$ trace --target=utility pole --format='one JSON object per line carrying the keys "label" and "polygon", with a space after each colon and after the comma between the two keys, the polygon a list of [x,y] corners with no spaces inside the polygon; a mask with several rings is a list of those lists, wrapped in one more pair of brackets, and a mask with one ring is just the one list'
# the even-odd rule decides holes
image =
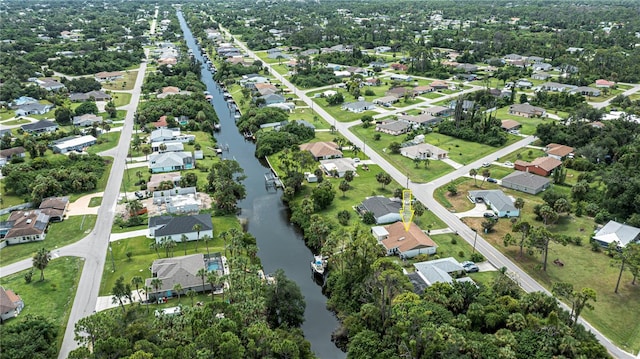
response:
{"label": "utility pole", "polygon": [[110,244],[109,248],[110,256],[111,256],[112,266],[112,272],[115,272],[115,264],[112,248]]}
{"label": "utility pole", "polygon": [[472,229],[475,233],[473,247],[473,253],[475,253],[476,247],[477,234],[477,230],[476,229]]}

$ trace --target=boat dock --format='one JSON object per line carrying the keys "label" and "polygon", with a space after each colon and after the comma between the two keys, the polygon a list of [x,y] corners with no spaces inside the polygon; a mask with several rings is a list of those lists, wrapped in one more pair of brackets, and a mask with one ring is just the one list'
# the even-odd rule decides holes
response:
{"label": "boat dock", "polygon": [[283,184],[279,178],[273,173],[272,172],[269,172],[265,173],[265,185],[267,189],[272,188],[276,189],[280,188],[284,188]]}

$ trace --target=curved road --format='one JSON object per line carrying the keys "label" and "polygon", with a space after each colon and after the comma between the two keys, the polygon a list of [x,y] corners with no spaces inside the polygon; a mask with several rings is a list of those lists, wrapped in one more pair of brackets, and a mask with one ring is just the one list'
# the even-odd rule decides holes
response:
{"label": "curved road", "polygon": [[[551,295],[551,293],[479,235],[466,225],[457,217],[437,202],[432,196],[435,189],[457,178],[468,174],[470,169],[480,167],[485,162],[491,162],[516,150],[531,144],[534,140],[534,136],[530,136],[499,150],[483,158],[477,160],[431,182],[424,184],[418,184],[410,182],[406,175],[400,172],[377,153],[369,148],[366,155],[388,173],[401,185],[407,183],[415,197],[437,216],[446,223],[449,228],[455,231],[471,245],[475,244],[475,248],[486,257],[488,261],[497,268],[506,267],[508,271],[514,274],[520,286],[527,292],[541,291]],[[365,143],[352,133],[348,128],[359,122],[340,123],[320,106],[315,106],[315,111],[330,124],[335,124],[336,129],[350,141],[362,149],[366,149]],[[633,355],[619,348],[587,322],[580,318],[579,320],[585,327],[592,332],[605,348],[616,358],[633,359]],[[310,107],[313,100],[307,96],[305,91],[300,91],[283,76],[276,71],[268,64],[264,62],[264,66],[268,67],[271,74],[291,90]],[[260,58],[234,37],[234,42],[253,58],[258,59]],[[636,92],[636,88],[628,91]],[[220,28],[228,34],[226,29]],[[561,302],[564,308],[568,308]]]}

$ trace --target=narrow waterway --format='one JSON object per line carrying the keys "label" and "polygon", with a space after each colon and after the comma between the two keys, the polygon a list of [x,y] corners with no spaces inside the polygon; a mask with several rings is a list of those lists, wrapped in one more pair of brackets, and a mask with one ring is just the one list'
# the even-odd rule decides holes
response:
{"label": "narrow waterway", "polygon": [[201,78],[214,98],[212,102],[220,120],[221,130],[215,136],[220,146],[228,146],[229,150],[222,155],[226,158],[235,159],[245,171],[247,178],[244,182],[247,192],[246,199],[238,204],[242,209],[241,217],[248,219],[248,231],[256,237],[259,250],[259,254],[265,273],[271,273],[280,268],[284,270],[287,276],[298,284],[306,300],[305,322],[302,327],[306,338],[310,341],[313,351],[319,358],[338,359],[347,356],[331,343],[331,333],[339,324],[334,315],[326,309],[326,297],[322,294],[321,289],[313,280],[310,265],[312,258],[312,253],[305,245],[300,234],[289,221],[285,207],[280,199],[282,192],[266,188],[264,174],[270,171],[254,155],[255,145],[244,138],[237,130],[234,119],[223,97],[220,87],[213,81],[211,72],[204,65],[204,60],[191,32],[184,19],[182,12],[177,12],[178,17],[188,48],[192,50],[197,60],[203,63]]}

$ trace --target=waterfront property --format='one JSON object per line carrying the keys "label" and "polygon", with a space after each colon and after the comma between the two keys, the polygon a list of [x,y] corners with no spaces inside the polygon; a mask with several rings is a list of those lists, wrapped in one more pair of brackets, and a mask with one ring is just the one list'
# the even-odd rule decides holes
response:
{"label": "waterfront property", "polygon": [[349,158],[333,158],[335,159],[320,160],[320,166],[324,173],[329,176],[336,176],[340,178],[344,177],[345,173],[348,171],[356,172],[356,168],[354,165],[353,159]]}
{"label": "waterfront property", "polygon": [[342,157],[342,152],[339,148],[337,144],[333,142],[313,142],[299,145],[300,150],[305,151],[305,150],[310,152],[316,161],[323,159],[340,158]]}
{"label": "waterfront property", "polygon": [[181,178],[180,172],[171,172],[169,173],[160,173],[151,175],[150,179],[147,183],[147,190],[152,192],[157,190],[158,187],[164,182],[168,182],[174,187],[179,186]]}
{"label": "waterfront property", "polygon": [[365,199],[361,204],[356,207],[356,209],[361,216],[368,212],[372,213],[377,224],[383,224],[396,222],[402,220],[399,212],[402,206],[401,202],[398,200],[392,200],[383,196],[373,196]]}
{"label": "waterfront property", "polygon": [[155,173],[185,170],[192,169],[195,167],[195,160],[190,152],[165,152],[163,153],[155,153],[149,156],[149,162],[148,166],[152,174]]}
{"label": "waterfront property", "polygon": [[396,222],[383,228],[388,232],[387,237],[378,242],[386,249],[386,255],[397,255],[403,258],[412,258],[420,254],[435,255],[438,245],[412,221],[407,231],[403,222]]}
{"label": "waterfront property", "polygon": [[[200,239],[206,235],[213,238],[213,226],[210,214],[197,214],[199,215],[177,216],[158,216],[149,218],[149,236],[155,239],[156,243],[160,243],[164,237],[167,237],[175,242],[182,242],[182,235],[187,236],[187,241],[192,241]],[[200,226],[199,232],[195,228],[196,224]]]}
{"label": "waterfront property", "polygon": [[176,188],[168,190],[162,190],[153,192],[153,204],[159,207],[163,205],[167,212],[173,214],[195,213],[199,212],[202,202],[198,198],[198,194],[195,187],[188,187],[184,188]]}

